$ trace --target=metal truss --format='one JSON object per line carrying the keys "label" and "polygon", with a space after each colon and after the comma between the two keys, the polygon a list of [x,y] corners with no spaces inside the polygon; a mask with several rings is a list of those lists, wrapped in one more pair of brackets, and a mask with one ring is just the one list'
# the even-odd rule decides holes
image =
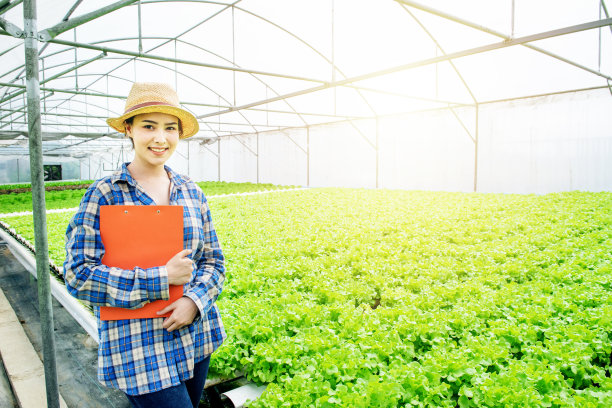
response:
{"label": "metal truss", "polygon": [[[86,138],[94,138],[108,133],[101,114],[88,115],[87,109],[76,110],[66,103],[78,102],[75,97],[124,99],[124,95],[116,95],[95,90],[100,81],[115,77],[114,71],[136,61],[149,63],[162,69],[173,70],[167,64],[174,64],[175,75],[185,77],[217,96],[218,101],[181,101],[184,106],[196,112],[203,107],[212,111],[196,115],[201,125],[203,138],[234,137],[238,135],[299,127],[292,123],[283,123],[282,117],[294,116],[304,127],[381,116],[367,98],[369,94],[387,94],[409,99],[426,100],[454,113],[454,107],[479,105],[490,101],[479,100],[462,74],[453,63],[455,59],[520,45],[612,82],[611,76],[534,45],[534,41],[605,27],[612,29],[612,23],[605,2],[601,1],[601,16],[599,20],[516,38],[513,32],[509,35],[412,0],[393,0],[421,29],[430,39],[441,55],[351,77],[344,74],[340,67],[336,66],[333,48],[331,55],[320,50],[281,24],[241,6],[241,0],[231,2],[196,0],[187,2],[218,6],[218,9],[173,37],[143,37],[140,8],[157,3],[166,3],[171,0],[121,0],[99,9],[73,18],[81,2],[76,0],[61,22],[37,32],[37,39],[42,45],[39,55],[42,65],[40,87],[45,108],[41,113],[44,119],[43,125],[58,134],[71,135],[79,134]],[[232,59],[224,58],[193,42],[181,38],[223,13],[231,13],[232,25],[235,13],[242,13],[265,23],[311,50],[322,61],[330,66],[330,78],[321,78],[255,69],[238,65],[234,49]],[[373,88],[363,84],[366,80],[436,64],[448,61],[471,98],[471,102],[428,98]],[[57,38],[60,34],[79,28],[87,27],[87,23],[105,15],[118,12],[125,7],[138,7],[138,37],[106,39],[103,43],[87,43]],[[446,54],[441,44],[412,10],[419,10],[500,38],[498,42]],[[232,73],[236,89],[236,74],[245,74],[260,82],[272,96],[239,104],[230,95],[221,95],[202,80],[180,72],[183,66],[193,66]],[[25,131],[25,64],[0,74],[0,131],[13,130],[3,136]],[[334,111],[304,111],[296,108],[292,101],[299,97],[340,88],[353,89],[372,114],[338,114]],[[192,47],[226,62],[223,64],[213,64],[199,60],[173,57],[156,53],[159,48],[172,43]],[[16,23],[6,20],[2,15],[22,1],[2,1],[0,5],[0,35],[24,38],[26,34]],[[92,50],[100,53],[85,59],[64,62],[65,67],[45,65],[45,60],[74,50]],[[277,78],[295,82],[300,89],[290,92],[277,92],[266,78]],[[116,61],[115,68],[105,71],[82,73],[85,67],[94,67],[99,60]],[[109,46],[109,42],[138,41],[138,51]],[[282,115],[272,122],[251,119],[250,112]],[[74,79],[75,87],[70,89],[53,85],[57,80]],[[159,44],[147,50],[143,49],[143,41],[160,40]],[[0,60],[4,54],[19,49],[18,44],[0,51]],[[220,119],[231,113],[238,113],[243,119]],[[55,52],[44,53],[48,45],[61,46]],[[474,132],[461,123],[476,144],[477,139]],[[79,128],[88,129],[84,132],[72,131]],[[514,11],[511,17],[514,27]],[[98,103],[101,110],[106,108]]]}

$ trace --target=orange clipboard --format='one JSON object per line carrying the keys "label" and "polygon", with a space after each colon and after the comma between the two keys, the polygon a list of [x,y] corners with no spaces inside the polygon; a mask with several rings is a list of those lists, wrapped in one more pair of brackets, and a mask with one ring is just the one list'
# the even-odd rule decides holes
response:
{"label": "orange clipboard", "polygon": [[[107,205],[100,207],[100,232],[105,251],[102,260],[102,264],[128,270],[139,267],[144,269],[164,265],[175,255],[183,249],[183,206],[123,205]],[[157,312],[181,297],[183,293],[183,285],[169,285],[170,299],[153,301],[138,309],[128,309],[116,307],[100,307],[100,320],[118,320],[144,318],[155,318],[166,317],[171,314],[157,315]]]}

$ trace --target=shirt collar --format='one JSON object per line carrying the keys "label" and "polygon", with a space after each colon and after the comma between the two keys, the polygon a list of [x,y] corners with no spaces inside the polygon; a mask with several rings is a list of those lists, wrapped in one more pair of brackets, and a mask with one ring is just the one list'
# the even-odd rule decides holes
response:
{"label": "shirt collar", "polygon": [[[124,162],[121,167],[113,172],[111,176],[111,182],[115,183],[118,181],[124,181],[131,185],[135,186],[137,184],[126,167],[131,163],[127,162]],[[169,177],[174,186],[179,187],[187,182],[188,178],[175,172],[170,168],[164,164],[164,168],[169,175]]]}

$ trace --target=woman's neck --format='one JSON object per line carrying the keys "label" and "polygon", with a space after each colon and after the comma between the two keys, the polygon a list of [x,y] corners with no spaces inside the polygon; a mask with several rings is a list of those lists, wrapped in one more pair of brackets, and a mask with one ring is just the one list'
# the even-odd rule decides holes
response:
{"label": "woman's neck", "polygon": [[147,165],[142,163],[135,159],[127,167],[131,175],[135,180],[140,182],[143,181],[159,179],[167,179],[168,175],[165,169],[164,165],[154,166]]}
{"label": "woman's neck", "polygon": [[169,175],[165,170],[163,165],[152,168],[140,166],[136,163],[133,162],[128,165],[128,170],[131,175],[145,192],[153,201],[157,205],[170,205],[170,196],[171,182],[169,178]]}

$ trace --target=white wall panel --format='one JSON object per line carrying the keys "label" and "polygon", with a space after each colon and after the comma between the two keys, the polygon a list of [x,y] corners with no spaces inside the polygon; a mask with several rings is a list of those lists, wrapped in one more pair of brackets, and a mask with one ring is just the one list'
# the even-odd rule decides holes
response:
{"label": "white wall panel", "polygon": [[257,183],[257,158],[255,154],[257,148],[256,139],[256,135],[248,135],[221,139],[221,180],[235,182],[248,182]]}
{"label": "white wall panel", "polygon": [[[380,167],[381,177],[381,187],[397,189],[420,190],[473,191],[474,157],[474,143],[457,118],[450,111],[431,111],[422,113],[384,118],[380,120],[379,130],[381,137]],[[466,114],[476,115],[471,108],[464,112],[457,113],[469,131],[474,135],[473,124],[468,123],[469,117],[465,118]]]}
{"label": "white wall panel", "polygon": [[218,143],[207,144],[201,145],[199,141],[189,142],[189,170],[186,174],[195,181],[218,181]]}
{"label": "white wall panel", "polygon": [[265,183],[270,183],[282,185],[294,185],[305,186],[307,183],[307,129],[296,129],[279,132],[268,132],[259,134],[259,174],[260,182]]}
{"label": "white wall panel", "polygon": [[486,105],[481,108],[479,159],[479,192],[542,193],[574,190],[597,191],[612,190],[612,97],[608,90],[588,93],[550,96],[515,102]]}
{"label": "white wall panel", "polygon": [[[612,191],[612,97],[607,89],[589,92],[574,93],[481,105],[479,109],[478,192],[533,193],[540,194],[561,191]],[[448,110],[433,111],[381,117],[378,124],[379,144],[378,185],[382,188],[417,190],[474,191],[474,141],[476,116],[474,107],[455,108],[456,115]],[[376,122],[371,119],[329,125],[311,126],[308,131],[304,128],[259,134],[259,181],[280,184],[309,185],[314,187],[333,186],[375,188],[376,181]],[[257,157],[234,138],[224,138],[221,143],[221,180],[256,182],[257,178]],[[253,151],[257,152],[257,135],[240,136],[241,141]],[[204,153],[212,162],[202,174],[216,176],[214,156]],[[300,148],[309,151],[309,162],[306,155]]]}
{"label": "white wall panel", "polygon": [[367,132],[357,125],[361,133],[347,121],[336,125],[312,126],[309,131],[310,161],[310,186],[321,187],[337,186],[374,188],[376,184],[376,171],[375,150],[370,144],[375,138],[371,131]]}

